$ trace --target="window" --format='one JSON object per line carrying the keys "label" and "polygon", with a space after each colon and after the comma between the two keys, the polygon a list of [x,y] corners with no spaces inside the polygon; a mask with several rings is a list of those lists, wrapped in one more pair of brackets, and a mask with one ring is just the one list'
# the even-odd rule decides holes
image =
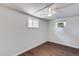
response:
{"label": "window", "polygon": [[31,28],[39,28],[39,20],[38,20],[34,18],[28,18],[28,27]]}
{"label": "window", "polygon": [[66,24],[67,23],[63,21],[59,22],[61,21],[57,22],[56,23],[56,28],[64,28]]}
{"label": "window", "polygon": [[29,19],[28,22],[28,27],[32,27],[33,25],[32,24],[32,20]]}
{"label": "window", "polygon": [[37,20],[33,20],[33,27],[35,28],[39,28],[39,21]]}

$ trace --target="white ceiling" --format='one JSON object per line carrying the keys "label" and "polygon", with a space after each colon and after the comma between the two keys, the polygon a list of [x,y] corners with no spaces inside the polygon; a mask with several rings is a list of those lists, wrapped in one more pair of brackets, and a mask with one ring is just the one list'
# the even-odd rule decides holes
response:
{"label": "white ceiling", "polygon": [[[25,13],[27,13],[36,17],[37,17],[48,20],[53,20],[54,19],[66,17],[79,15],[79,4],[75,3],[12,3],[14,4],[10,3],[7,4],[3,3],[5,4],[0,4],[0,6],[4,6],[12,8],[16,10],[21,11]],[[55,10],[56,10],[56,11],[55,15],[53,12],[53,15],[49,17],[48,14],[49,13],[48,10],[49,6],[50,7]]]}

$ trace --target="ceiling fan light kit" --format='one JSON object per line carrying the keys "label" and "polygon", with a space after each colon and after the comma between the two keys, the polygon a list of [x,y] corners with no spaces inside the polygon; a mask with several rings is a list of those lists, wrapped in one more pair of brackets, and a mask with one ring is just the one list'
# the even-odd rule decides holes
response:
{"label": "ceiling fan light kit", "polygon": [[48,16],[51,16],[56,13],[56,10],[55,10],[51,8],[49,8],[48,11]]}

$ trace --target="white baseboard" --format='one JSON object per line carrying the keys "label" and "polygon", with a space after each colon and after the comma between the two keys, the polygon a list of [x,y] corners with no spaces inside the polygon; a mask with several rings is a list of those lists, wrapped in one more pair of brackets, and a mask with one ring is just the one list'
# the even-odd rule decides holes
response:
{"label": "white baseboard", "polygon": [[53,42],[58,44],[68,46],[74,48],[79,49],[79,46],[73,45],[67,43],[61,42],[50,41],[48,42]]}
{"label": "white baseboard", "polygon": [[27,51],[36,47],[48,41],[44,41],[42,42],[41,42],[27,49],[27,47],[25,50],[21,51],[16,54],[12,55],[13,56],[17,56],[25,52],[26,51]]}

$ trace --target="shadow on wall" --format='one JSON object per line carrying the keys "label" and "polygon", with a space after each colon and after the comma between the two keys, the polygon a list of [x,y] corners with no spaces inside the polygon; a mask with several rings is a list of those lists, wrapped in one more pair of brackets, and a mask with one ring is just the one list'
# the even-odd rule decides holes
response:
{"label": "shadow on wall", "polygon": [[55,34],[63,43],[68,44],[72,46],[78,47],[79,49],[79,19],[78,21],[79,17],[77,16],[75,17],[73,17],[61,19],[62,20],[66,20],[67,23],[65,27],[63,28],[56,28],[56,21],[54,24],[54,32]]}

